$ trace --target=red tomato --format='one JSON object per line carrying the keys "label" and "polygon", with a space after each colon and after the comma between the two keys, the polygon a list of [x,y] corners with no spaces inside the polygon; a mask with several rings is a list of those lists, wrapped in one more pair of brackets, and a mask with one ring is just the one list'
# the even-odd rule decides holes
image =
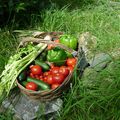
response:
{"label": "red tomato", "polygon": [[41,75],[40,74],[39,79],[43,79],[43,75]]}
{"label": "red tomato", "polygon": [[53,84],[53,76],[52,75],[48,75],[46,81],[48,84]]}
{"label": "red tomato", "polygon": [[57,84],[52,84],[51,87],[51,89],[54,89],[60,86],[60,84],[59,84],[55,83]]}
{"label": "red tomato", "polygon": [[43,75],[43,76],[47,76],[51,74],[51,72],[49,70],[48,72],[44,72]]}
{"label": "red tomato", "polygon": [[51,69],[51,73],[54,74],[59,73],[59,67],[54,67]]}
{"label": "red tomato", "polygon": [[33,82],[28,82],[26,85],[26,89],[27,89],[31,90],[36,91],[38,87],[38,85]]}
{"label": "red tomato", "polygon": [[46,75],[43,79],[43,81],[47,83],[47,78]]}
{"label": "red tomato", "polygon": [[77,61],[76,58],[68,58],[66,62],[67,65],[69,66],[73,66],[74,65],[75,66]]}
{"label": "red tomato", "polygon": [[53,44],[49,44],[47,47],[47,50],[51,50],[54,46]]}
{"label": "red tomato", "polygon": [[51,62],[50,67],[51,69],[55,67],[56,66],[52,63]]}
{"label": "red tomato", "polygon": [[35,78],[38,79],[39,79],[39,75],[35,75]]}
{"label": "red tomato", "polygon": [[65,78],[63,74],[62,74],[56,73],[58,74],[54,74],[53,77],[53,83],[56,83],[61,84],[64,80]]}
{"label": "red tomato", "polygon": [[42,79],[38,79],[45,82],[43,77]]}
{"label": "red tomato", "polygon": [[33,75],[38,75],[42,74],[42,69],[39,65],[35,65],[30,68],[30,69]]}
{"label": "red tomato", "polygon": [[59,73],[64,75],[66,77],[69,73],[69,71],[67,67],[65,66],[61,66],[59,70]]}
{"label": "red tomato", "polygon": [[36,77],[32,74],[34,73],[30,73],[29,75],[30,77],[34,78]]}
{"label": "red tomato", "polygon": [[[53,44],[49,44],[47,48],[49,50],[50,50],[55,47]],[[59,43],[59,40],[54,40],[54,42]]]}
{"label": "red tomato", "polygon": [[53,40],[55,41],[53,42],[60,43],[60,40],[58,39],[57,40]]}
{"label": "red tomato", "polygon": [[72,65],[73,69],[75,66],[76,65]]}
{"label": "red tomato", "polygon": [[67,67],[70,73],[73,71],[74,67],[73,66],[69,66]]}
{"label": "red tomato", "polygon": [[30,68],[31,68],[35,65],[30,65],[29,69]]}

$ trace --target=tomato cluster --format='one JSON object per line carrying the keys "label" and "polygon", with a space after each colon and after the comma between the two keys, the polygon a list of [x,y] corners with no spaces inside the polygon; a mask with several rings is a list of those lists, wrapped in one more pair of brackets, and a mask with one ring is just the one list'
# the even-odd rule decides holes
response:
{"label": "tomato cluster", "polygon": [[53,64],[50,65],[50,69],[48,71],[44,72],[43,71],[41,66],[37,65],[31,65],[30,67],[30,71],[29,76],[33,78],[35,78],[39,80],[41,80],[46,83],[50,85],[52,90],[53,89],[54,89],[61,85],[62,83],[69,74],[70,73],[73,71],[74,67],[76,64],[76,58],[68,58],[66,61],[66,65],[62,66],[56,66]]}

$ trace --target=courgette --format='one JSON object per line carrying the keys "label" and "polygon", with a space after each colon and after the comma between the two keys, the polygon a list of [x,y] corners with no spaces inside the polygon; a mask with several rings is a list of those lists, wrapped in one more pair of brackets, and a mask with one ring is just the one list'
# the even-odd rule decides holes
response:
{"label": "courgette", "polygon": [[22,71],[18,76],[17,78],[19,82],[26,80],[27,76],[27,71]]}
{"label": "courgette", "polygon": [[21,82],[21,85],[25,87],[27,86],[25,85],[29,82],[26,81],[22,81],[24,82]]}
{"label": "courgette", "polygon": [[38,55],[37,59],[45,61],[46,59],[47,51],[45,50],[39,55]]}
{"label": "courgette", "polygon": [[50,88],[50,86],[46,83],[41,80],[35,79],[36,78],[27,77],[27,82],[33,82],[37,84],[41,89],[42,90],[49,90]]}
{"label": "courgette", "polygon": [[39,65],[44,69],[42,70],[46,71],[50,69],[50,66],[48,64],[41,60],[35,60],[35,64]]}

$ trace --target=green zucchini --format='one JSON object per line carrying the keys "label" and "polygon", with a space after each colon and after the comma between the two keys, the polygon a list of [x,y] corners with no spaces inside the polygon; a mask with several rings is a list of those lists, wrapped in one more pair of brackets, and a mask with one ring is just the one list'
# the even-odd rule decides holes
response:
{"label": "green zucchini", "polygon": [[33,82],[37,84],[41,89],[42,90],[49,90],[50,88],[50,86],[46,83],[41,80],[35,79],[36,78],[27,77],[27,82]]}
{"label": "green zucchini", "polygon": [[46,71],[50,69],[50,66],[48,64],[41,60],[35,60],[35,64],[40,65],[43,69],[44,70]]}
{"label": "green zucchini", "polygon": [[21,82],[21,85],[25,87],[27,86],[25,85],[29,82],[26,81],[22,81],[24,82]]}
{"label": "green zucchini", "polygon": [[18,76],[17,78],[19,82],[21,82],[25,80],[26,80],[27,76],[27,71],[22,71]]}
{"label": "green zucchini", "polygon": [[39,59],[45,61],[46,60],[47,52],[45,49],[41,54],[39,54],[37,58],[39,61]]}

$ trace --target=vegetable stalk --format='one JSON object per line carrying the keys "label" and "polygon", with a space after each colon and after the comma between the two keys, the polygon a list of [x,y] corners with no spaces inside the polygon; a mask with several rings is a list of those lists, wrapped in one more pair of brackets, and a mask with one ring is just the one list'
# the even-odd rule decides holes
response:
{"label": "vegetable stalk", "polygon": [[[47,44],[41,43],[37,44],[39,45],[33,46],[32,46],[28,49],[21,48],[21,49],[22,50],[17,53],[12,57],[10,57],[10,58],[7,65],[6,64],[5,69],[2,73],[0,77],[1,81],[0,79],[0,97],[3,93],[4,92],[8,93],[6,94],[8,95],[11,89],[16,85],[15,82],[17,77],[20,73],[23,70],[39,55],[47,46]],[[23,53],[27,53],[27,55],[26,56],[22,58],[21,56]]]}

